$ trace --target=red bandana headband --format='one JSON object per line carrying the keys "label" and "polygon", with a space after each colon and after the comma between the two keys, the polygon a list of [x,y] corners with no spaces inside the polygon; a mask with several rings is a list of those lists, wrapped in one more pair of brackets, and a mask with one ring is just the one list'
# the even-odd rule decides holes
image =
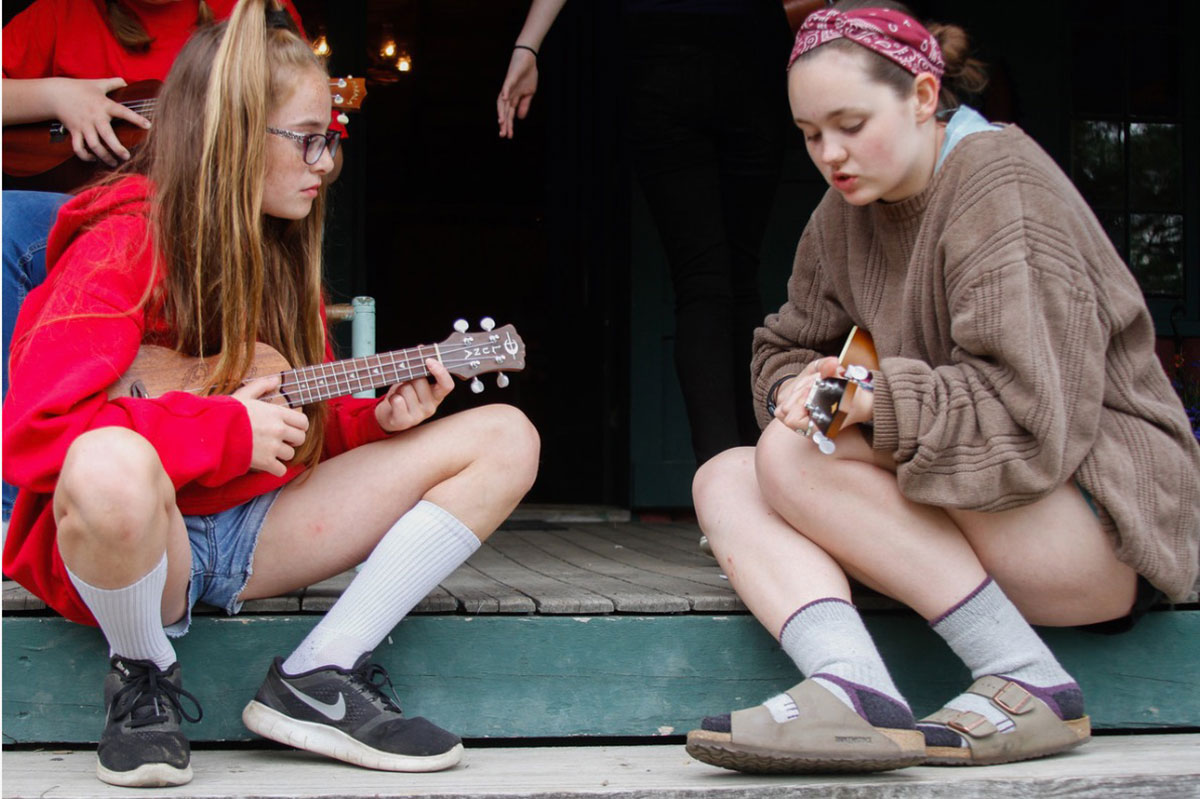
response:
{"label": "red bandana headband", "polygon": [[893,61],[915,75],[925,72],[931,73],[940,80],[945,70],[945,66],[941,50],[935,38],[918,21],[900,11],[878,8],[863,8],[842,13],[834,9],[819,10],[810,14],[799,29],[788,64],[788,69],[801,56],[821,45],[839,38],[849,39]]}

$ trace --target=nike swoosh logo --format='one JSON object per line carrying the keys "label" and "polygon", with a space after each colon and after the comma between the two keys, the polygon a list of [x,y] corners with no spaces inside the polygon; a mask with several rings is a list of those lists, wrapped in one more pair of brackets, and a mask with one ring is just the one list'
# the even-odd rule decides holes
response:
{"label": "nike swoosh logo", "polygon": [[301,701],[334,722],[341,721],[345,716],[346,710],[344,696],[339,692],[337,701],[333,703],[326,703],[312,697],[300,691],[287,682],[282,680],[284,686]]}

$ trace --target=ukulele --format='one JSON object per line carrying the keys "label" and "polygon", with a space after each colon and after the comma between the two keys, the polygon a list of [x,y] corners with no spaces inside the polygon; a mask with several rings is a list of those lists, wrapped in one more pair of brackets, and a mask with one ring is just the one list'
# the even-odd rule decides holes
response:
{"label": "ukulele", "polygon": [[[78,188],[109,168],[101,161],[86,162],[77,158],[72,147],[70,133],[59,121],[44,121],[3,127],[3,172],[5,176],[5,188],[65,192]],[[108,94],[111,99],[152,121],[162,83],[155,80],[145,80],[117,89]],[[364,78],[329,78],[333,107],[345,110],[358,110],[366,94]],[[112,122],[113,131],[123,146],[131,150],[143,141],[148,131],[127,121],[114,118]]]}
{"label": "ukulele", "polygon": [[[264,343],[256,343],[252,364],[244,381],[276,374],[281,378],[279,391],[259,398],[272,403],[295,407],[429,376],[426,359],[433,358],[442,363],[450,373],[464,380],[469,378],[472,392],[479,393],[485,388],[478,375],[498,371],[497,385],[502,388],[509,384],[505,372],[522,370],[526,363],[524,342],[511,324],[496,329],[491,318],[484,318],[480,324],[482,331],[470,332],[464,319],[455,323],[455,333],[439,343],[297,368],[293,368],[280,353]],[[201,392],[218,356],[203,358],[190,357],[161,346],[143,344],[129,370],[106,391],[110,399],[125,397],[156,397],[171,391]]]}
{"label": "ukulele", "polygon": [[[806,408],[809,412],[810,420],[805,436],[811,436],[822,452],[829,455],[836,449],[832,440],[843,429],[849,406],[859,387],[857,382],[835,377],[816,381],[806,402]],[[866,330],[853,326],[837,362],[848,371],[856,369],[875,370],[879,368],[878,358],[872,338]]]}

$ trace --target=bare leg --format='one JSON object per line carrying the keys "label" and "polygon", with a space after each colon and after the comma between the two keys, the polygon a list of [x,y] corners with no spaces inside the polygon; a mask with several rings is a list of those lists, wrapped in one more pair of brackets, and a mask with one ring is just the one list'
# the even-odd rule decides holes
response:
{"label": "bare leg", "polygon": [[793,611],[815,600],[828,597],[850,600],[850,588],[843,570],[831,556],[792,527],[767,504],[759,488],[754,470],[755,448],[745,447],[726,451],[709,460],[697,472],[692,488],[699,524],[709,538],[713,552],[738,595],[767,630],[777,638],[784,623]]}
{"label": "bare leg", "polygon": [[483,540],[509,515],[532,484],[537,469],[538,441],[536,430],[520,412],[506,405],[488,405],[426,423],[386,440],[360,447],[320,464],[306,479],[292,482],[283,490],[266,518],[254,559],[254,572],[241,596],[246,599],[278,595],[334,575],[364,560],[394,522],[424,498],[450,512]]}
{"label": "bare leg", "polygon": [[842,433],[835,457],[821,455],[810,442],[778,423],[770,425],[756,449],[756,474],[766,502],[787,522],[835,558],[856,579],[907,604],[929,620],[938,617],[975,588],[989,572],[1033,622],[1073,625],[1104,621],[1127,613],[1134,599],[1136,575],[1118,561],[1097,520],[1073,486],[1067,484],[1031,506],[998,513],[948,511],[911,502],[901,495],[894,473],[880,466],[848,457],[861,453],[861,438],[854,429]]}
{"label": "bare leg", "polygon": [[78,437],[68,449],[53,499],[59,551],[68,569],[83,580],[101,589],[119,589],[138,581],[155,567],[166,552],[168,561],[166,586],[163,592],[161,614],[164,625],[181,618],[185,610],[192,555],[183,519],[175,503],[174,489],[153,447],[139,435],[127,429],[114,427],[90,431]]}

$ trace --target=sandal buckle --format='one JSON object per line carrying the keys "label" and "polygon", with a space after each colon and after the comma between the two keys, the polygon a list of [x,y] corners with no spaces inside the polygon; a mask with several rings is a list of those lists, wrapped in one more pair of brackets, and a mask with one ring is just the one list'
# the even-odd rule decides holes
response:
{"label": "sandal buckle", "polygon": [[986,717],[972,711],[960,711],[944,722],[945,726],[956,731],[972,737],[982,737],[975,732],[980,726],[989,723]]}
{"label": "sandal buckle", "polygon": [[1031,703],[1034,697],[1027,689],[1012,681],[1008,681],[1004,686],[993,695],[992,700],[1001,710],[1011,714],[1020,715],[1033,710]]}

